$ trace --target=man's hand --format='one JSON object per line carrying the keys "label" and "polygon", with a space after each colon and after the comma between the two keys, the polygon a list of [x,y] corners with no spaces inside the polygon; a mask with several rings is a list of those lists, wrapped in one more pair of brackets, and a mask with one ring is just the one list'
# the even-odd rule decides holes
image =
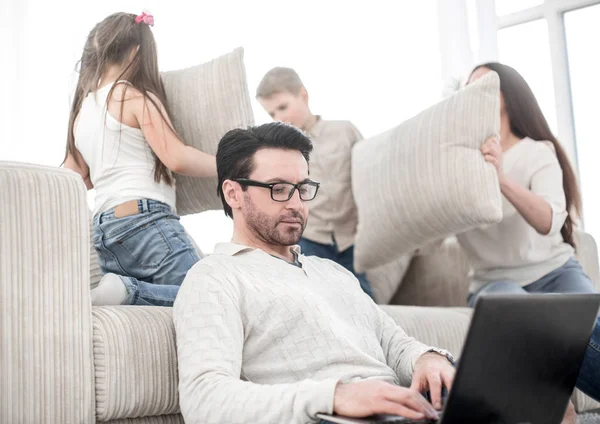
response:
{"label": "man's hand", "polygon": [[349,417],[364,417],[375,414],[386,414],[397,415],[412,419],[438,419],[438,415],[432,405],[417,391],[376,380],[369,380],[346,384],[338,384],[335,391],[334,404],[334,413]]}
{"label": "man's hand", "polygon": [[427,352],[420,357],[416,362],[412,380],[411,389],[421,393],[429,390],[433,406],[439,411],[442,407],[442,388],[446,387],[449,391],[453,382],[455,373],[455,369],[447,358],[440,354],[433,352]]}

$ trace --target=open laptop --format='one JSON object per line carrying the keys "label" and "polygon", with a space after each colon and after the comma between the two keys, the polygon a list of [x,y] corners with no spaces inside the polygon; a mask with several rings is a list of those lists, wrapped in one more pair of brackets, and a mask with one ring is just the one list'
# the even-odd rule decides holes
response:
{"label": "open laptop", "polygon": [[419,421],[393,416],[373,416],[360,419],[321,414],[317,417],[330,422],[344,424],[385,423],[426,423],[453,424],[483,423],[490,424],[559,424],[562,420],[570,397],[573,391],[600,305],[600,294],[532,294],[528,295],[504,295],[482,296],[477,303],[457,370],[453,386],[446,400],[444,409],[438,421],[425,420]]}

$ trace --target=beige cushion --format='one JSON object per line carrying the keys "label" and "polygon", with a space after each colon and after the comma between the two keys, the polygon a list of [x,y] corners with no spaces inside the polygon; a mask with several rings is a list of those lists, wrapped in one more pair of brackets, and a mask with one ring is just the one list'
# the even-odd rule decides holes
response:
{"label": "beige cushion", "polygon": [[576,246],[576,255],[583,268],[594,284],[595,288],[600,291],[600,273],[599,268],[598,247],[592,235],[583,231],[578,230],[573,232]]}
{"label": "beige cushion", "polygon": [[2,198],[0,205],[0,423],[93,423],[93,374],[91,328],[91,310],[88,281],[89,275],[89,247],[85,189],[81,176],[69,170],[20,163],[0,162],[0,191]]}
{"label": "beige cushion", "polygon": [[93,307],[93,339],[96,397],[96,415],[101,422],[115,419],[174,414],[179,412],[177,384],[178,380],[174,330],[171,315],[172,308],[160,307],[121,306],[117,307]]}
{"label": "beige cushion", "polygon": [[352,172],[353,190],[358,210],[359,220],[355,244],[355,268],[360,271],[381,265],[430,242],[486,224],[499,222],[502,218],[501,197],[496,172],[491,164],[486,163],[479,149],[487,138],[499,132],[499,80],[497,74],[490,72],[481,79],[395,128],[370,139],[357,143],[353,149],[352,160]]}
{"label": "beige cushion", "polygon": [[465,306],[470,282],[470,267],[465,253],[458,243],[455,236],[442,241],[433,243],[422,248],[415,254],[401,286],[390,301],[390,304],[428,306],[449,306],[454,307]]}
{"label": "beige cushion", "polygon": [[381,308],[396,321],[400,327],[402,327],[407,334],[426,344],[445,349],[452,353],[456,359],[460,356],[471,318],[472,310],[469,308],[447,308],[398,306],[382,305]]}
{"label": "beige cushion", "polygon": [[405,275],[409,267],[412,257],[412,253],[401,256],[389,263],[367,271],[366,275],[372,289],[374,300],[379,304],[388,304],[400,286]]}
{"label": "beige cushion", "polygon": [[[180,423],[178,414],[177,367],[174,327],[172,323],[172,308],[152,307],[121,306],[117,307],[93,307],[93,319],[94,361],[96,377],[96,409],[98,420],[103,421],[166,414],[158,421],[143,419],[127,421],[115,421],[121,423]],[[419,307],[382,305],[382,309],[389,315],[410,335],[427,344],[447,349],[456,357],[460,356],[470,321],[472,310],[468,308]],[[578,411],[585,411],[598,405],[588,398],[581,397],[574,400]]]}
{"label": "beige cushion", "polygon": [[576,389],[573,394],[572,398],[575,408],[577,412],[582,412],[587,411],[596,410],[600,409],[600,403],[587,396],[580,391]]}
{"label": "beige cushion", "polygon": [[113,420],[109,421],[110,424],[185,424],[183,418],[179,413],[174,415],[163,415],[159,416],[138,418]]}
{"label": "beige cushion", "polygon": [[[162,75],[167,96],[168,106],[175,129],[186,144],[191,145],[206,153],[215,154],[221,137],[229,130],[252,125],[254,121],[243,60],[243,48],[238,48],[232,52],[201,65],[181,70],[167,72]],[[217,195],[217,178],[195,178],[177,175],[177,211],[179,215],[193,214],[212,209],[222,209],[222,204]]]}

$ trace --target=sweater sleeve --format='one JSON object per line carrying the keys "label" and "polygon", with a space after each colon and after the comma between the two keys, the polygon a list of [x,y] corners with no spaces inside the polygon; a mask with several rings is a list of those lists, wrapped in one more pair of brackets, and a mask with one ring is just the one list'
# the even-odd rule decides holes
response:
{"label": "sweater sleeve", "polygon": [[449,351],[426,345],[407,335],[405,331],[366,294],[361,290],[359,282],[352,273],[337,263],[331,262],[331,264],[339,271],[346,274],[350,280],[354,281],[355,288],[360,294],[362,301],[361,307],[368,311],[369,315],[373,320],[373,327],[377,329],[382,349],[385,356],[387,365],[393,369],[399,380],[401,385],[406,386],[410,386],[415,365],[420,356],[428,352],[435,352],[446,357],[452,364],[455,360]]}
{"label": "sweater sleeve", "polygon": [[315,421],[317,413],[332,413],[334,393],[338,381],[334,379],[321,381],[306,380],[289,384],[262,385],[242,380],[242,354],[244,346],[244,329],[239,293],[228,277],[221,278],[204,274],[196,266],[188,274],[181,288],[173,309],[178,355],[180,409],[186,423],[257,423],[270,422],[303,423]]}
{"label": "sweater sleeve", "polygon": [[350,122],[348,122],[348,134],[349,138],[351,141],[351,146],[364,139],[363,135],[361,133],[357,128],[355,125]]}
{"label": "sweater sleeve", "polygon": [[545,142],[537,142],[540,144],[537,150],[535,159],[536,163],[530,181],[530,190],[535,194],[543,198],[550,206],[552,210],[552,222],[550,231],[547,235],[554,235],[560,232],[568,214],[566,208],[566,198],[563,186],[563,173],[553,148],[551,145],[547,146]]}

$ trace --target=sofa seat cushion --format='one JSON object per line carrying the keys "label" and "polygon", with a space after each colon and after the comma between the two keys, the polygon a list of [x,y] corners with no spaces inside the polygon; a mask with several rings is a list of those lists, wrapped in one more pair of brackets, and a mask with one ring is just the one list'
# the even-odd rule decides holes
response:
{"label": "sofa seat cushion", "polygon": [[[93,343],[95,374],[96,414],[98,421],[120,420],[158,416],[175,420],[179,419],[177,361],[174,328],[172,321],[172,308],[160,307],[121,306],[117,307],[93,307]],[[468,308],[401,306],[381,305],[380,307],[410,335],[427,344],[449,350],[456,358],[460,356],[471,318],[472,310]],[[576,391],[573,398],[577,412],[600,408],[600,404]],[[134,420],[122,422],[139,422]]]}
{"label": "sofa seat cushion", "polygon": [[95,374],[96,414],[98,421],[172,414],[179,413],[178,392],[178,379],[174,329],[170,307],[121,306],[117,307],[93,307],[93,343]]}
{"label": "sofa seat cushion", "polygon": [[426,344],[445,349],[452,353],[455,358],[459,358],[471,318],[472,309],[465,308],[427,307],[411,306],[400,306],[382,305],[381,308],[397,322],[404,330],[409,335]]}

